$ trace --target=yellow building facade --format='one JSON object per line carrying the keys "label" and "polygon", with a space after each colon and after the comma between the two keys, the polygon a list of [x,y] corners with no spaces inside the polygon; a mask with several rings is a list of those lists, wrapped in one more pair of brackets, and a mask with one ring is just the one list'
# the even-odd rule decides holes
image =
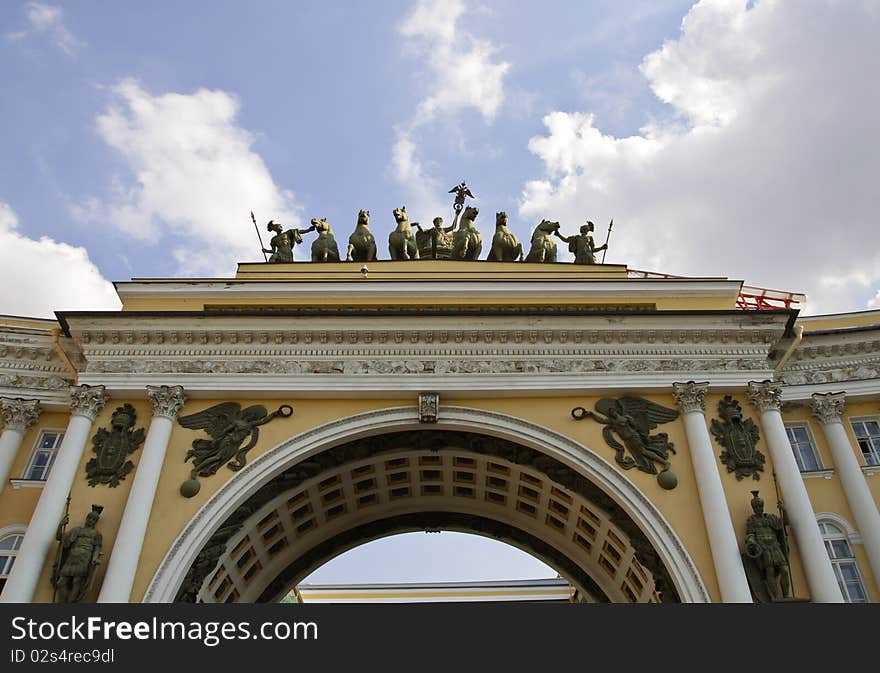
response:
{"label": "yellow building facade", "polygon": [[[880,311],[800,318],[795,307],[744,310],[742,281],[721,278],[669,278],[628,271],[625,266],[416,260],[357,263],[240,264],[234,279],[137,279],[116,284],[122,311],[58,312],[56,320],[0,317],[0,486],[0,577],[5,602],[47,602],[58,599],[51,580],[58,553],[59,524],[69,511],[66,532],[82,526],[93,506],[100,507],[101,554],[80,591],[83,602],[276,602],[322,563],[359,544],[398,532],[451,529],[494,537],[531,553],[555,569],[585,602],[751,602],[756,596],[747,540],[753,490],[759,492],[770,515],[784,501],[792,598],[824,602],[880,602]],[[122,408],[143,437],[136,446],[114,443],[114,414]],[[113,484],[93,480],[96,461],[119,467]],[[634,418],[639,432],[628,438],[614,414],[622,410]],[[729,455],[751,450],[751,465],[736,471]],[[724,431],[740,440],[728,448],[715,436]],[[259,406],[264,416],[235,416]]]}

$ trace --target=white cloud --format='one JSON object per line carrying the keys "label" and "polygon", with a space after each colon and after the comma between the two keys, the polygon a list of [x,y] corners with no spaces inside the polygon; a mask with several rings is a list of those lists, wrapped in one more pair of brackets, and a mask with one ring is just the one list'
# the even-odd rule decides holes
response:
{"label": "white cloud", "polygon": [[85,46],[85,42],[77,38],[65,25],[63,21],[63,13],[60,7],[34,1],[26,4],[25,11],[29,25],[29,27],[22,31],[7,33],[8,38],[14,40],[22,40],[32,36],[34,37],[47,38],[57,47],[71,57],[80,49]]}
{"label": "white cloud", "polygon": [[880,282],[880,254],[878,250],[876,177],[880,172],[880,131],[874,114],[880,101],[880,82],[870,74],[880,69],[880,53],[875,46],[880,10],[870,3],[821,1],[810,3],[712,1],[697,2],[682,22],[681,35],[645,57],[640,67],[656,96],[670,105],[675,117],[647,125],[637,135],[619,138],[602,132],[588,113],[555,111],[544,117],[547,134],[530,139],[529,149],[544,161],[545,177],[525,184],[519,210],[524,217],[559,219],[569,232],[588,217],[598,223],[616,219],[608,261],[675,274],[726,275],[752,284],[808,292],[810,312],[862,309]]}
{"label": "white cloud", "polygon": [[447,192],[438,190],[439,185],[419,158],[417,142],[420,129],[444,115],[452,115],[466,109],[476,109],[487,124],[493,121],[504,100],[504,78],[510,66],[507,62],[496,62],[497,49],[487,40],[479,39],[458,24],[465,11],[463,0],[419,0],[397,29],[407,39],[406,52],[427,65],[427,95],[417,104],[414,116],[397,129],[397,139],[392,149],[390,169],[393,178],[413,191],[419,211],[434,212],[443,207],[438,196]]}
{"label": "white cloud", "polygon": [[40,317],[54,317],[54,310],[119,310],[120,303],[113,287],[90,260],[86,250],[45,237],[35,240],[18,233],[19,219],[8,203],[0,202],[0,285],[5,289],[0,295],[0,314]]}
{"label": "white cloud", "polygon": [[107,223],[144,242],[155,245],[171,234],[176,241],[172,253],[185,274],[229,275],[235,272],[235,262],[262,259],[249,211],[257,215],[265,244],[269,244],[265,224],[270,218],[292,227],[300,224],[292,193],[277,186],[262,158],[252,150],[253,135],[235,124],[239,104],[235,96],[223,91],[201,89],[191,94],[168,93],[152,96],[135,81],[127,78],[113,89],[117,100],[96,122],[100,137],[123,156],[135,177],[133,184],[117,178],[113,197],[105,203],[94,198],[84,201],[75,212],[82,218]]}

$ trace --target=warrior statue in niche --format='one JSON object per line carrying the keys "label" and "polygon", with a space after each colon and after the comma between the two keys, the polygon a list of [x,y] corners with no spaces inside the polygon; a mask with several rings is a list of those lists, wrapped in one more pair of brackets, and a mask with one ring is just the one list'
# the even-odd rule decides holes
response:
{"label": "warrior statue in niche", "polygon": [[79,526],[65,532],[64,529],[69,522],[69,516],[65,515],[58,527],[56,538],[60,543],[57,556],[52,570],[51,581],[60,603],[74,603],[82,601],[89,589],[101,556],[102,534],[96,530],[97,522],[104,507],[92,504],[92,509],[87,515],[83,526]]}
{"label": "warrior statue in niche", "polygon": [[783,502],[778,503],[781,516],[764,513],[764,501],[757,490],[752,492],[751,506],[753,511],[746,524],[745,552],[742,556],[747,577],[753,593],[760,602],[772,602],[791,598],[791,581],[789,565],[789,550],[786,529],[787,524]]}

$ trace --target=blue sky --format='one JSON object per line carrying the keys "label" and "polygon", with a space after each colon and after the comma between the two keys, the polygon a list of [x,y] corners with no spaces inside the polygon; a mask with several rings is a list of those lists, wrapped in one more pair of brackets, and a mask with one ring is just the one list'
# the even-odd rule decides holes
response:
{"label": "blue sky", "polygon": [[341,242],[352,232],[359,208],[370,209],[382,259],[395,207],[405,204],[413,220],[452,219],[450,188],[464,178],[477,196],[485,249],[493,231],[494,212],[504,210],[522,240],[543,217],[560,221],[566,234],[593,219],[601,239],[612,216],[616,222],[607,261],[671,274],[725,276],[768,287],[808,292],[807,313],[874,309],[880,300],[880,250],[877,229],[880,130],[878,126],[880,5],[871,0],[787,2],[769,0],[479,2],[475,0],[351,2],[67,2],[6,0],[0,11],[0,314],[51,316],[54,310],[117,308],[111,281],[140,277],[233,275],[236,262],[261,259],[249,213],[290,226],[327,216]]}
{"label": "blue sky", "polygon": [[484,239],[493,233],[494,212],[504,210],[521,239],[544,217],[560,221],[568,234],[590,218],[602,238],[611,217],[616,223],[607,261],[679,275],[722,275],[760,286],[808,292],[808,313],[859,310],[877,306],[880,270],[876,239],[878,132],[873,113],[880,97],[874,39],[880,20],[876,2],[707,0],[703,2],[478,2],[474,0],[322,3],[316,2],[61,3],[30,1],[0,4],[0,85],[0,279],[27,287],[0,300],[0,312],[51,316],[53,309],[116,307],[109,281],[140,277],[232,275],[236,261],[261,258],[248,212],[292,226],[327,216],[341,241],[352,231],[359,208],[369,209],[383,257],[394,208],[405,203],[413,221],[452,216],[448,188],[465,178],[477,196]]}

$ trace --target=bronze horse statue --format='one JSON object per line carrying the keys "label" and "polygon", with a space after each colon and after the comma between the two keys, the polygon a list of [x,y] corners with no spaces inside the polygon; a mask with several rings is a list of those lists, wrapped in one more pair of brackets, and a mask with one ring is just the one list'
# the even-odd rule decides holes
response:
{"label": "bronze horse statue", "polygon": [[508,262],[522,260],[524,253],[523,246],[514,233],[510,231],[507,225],[508,219],[506,212],[496,212],[496,232],[493,237],[491,249],[487,257],[487,261],[506,261]]}
{"label": "bronze horse statue", "polygon": [[400,260],[419,259],[419,253],[412,227],[404,206],[394,209],[393,214],[397,225],[395,230],[389,235],[389,252],[392,260]]}
{"label": "bronze horse statue", "polygon": [[450,259],[461,260],[478,260],[482,247],[480,232],[475,228],[474,222],[479,212],[478,208],[471,206],[467,206],[464,210],[458,230],[454,233],[452,254]]}
{"label": "bronze horse statue", "polygon": [[337,244],[331,227],[326,218],[319,219],[314,217],[311,221],[312,226],[318,233],[318,238],[313,241],[311,248],[311,258],[312,262],[336,262],[340,261],[340,257]]}
{"label": "bronze horse statue", "polygon": [[559,222],[554,222],[544,219],[537,226],[533,232],[531,240],[531,246],[528,254],[525,259],[525,262],[554,263],[557,261],[557,246],[551,235],[558,231],[560,226]]}
{"label": "bronze horse statue", "polygon": [[377,260],[377,248],[374,237],[370,231],[369,226],[369,220],[370,214],[368,210],[359,210],[356,228],[349,238],[348,248],[346,260],[364,262]]}

